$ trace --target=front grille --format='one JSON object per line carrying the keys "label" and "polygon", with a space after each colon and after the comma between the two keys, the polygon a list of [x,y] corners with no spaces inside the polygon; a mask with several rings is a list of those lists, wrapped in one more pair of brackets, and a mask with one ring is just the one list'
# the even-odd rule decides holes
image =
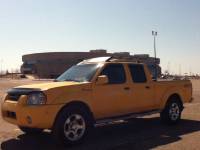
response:
{"label": "front grille", "polygon": [[18,101],[18,99],[19,99],[21,95],[15,94],[8,94],[7,99],[10,100],[14,101]]}

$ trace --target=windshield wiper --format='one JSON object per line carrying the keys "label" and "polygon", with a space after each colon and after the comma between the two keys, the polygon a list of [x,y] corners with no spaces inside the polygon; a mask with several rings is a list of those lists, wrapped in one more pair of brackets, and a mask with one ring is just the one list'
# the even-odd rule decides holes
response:
{"label": "windshield wiper", "polygon": [[69,81],[80,82],[80,81],[69,79],[63,80],[59,80],[55,79],[54,82],[60,82]]}
{"label": "windshield wiper", "polygon": [[64,81],[72,81],[76,82],[80,82],[82,81],[71,79],[67,79]]}
{"label": "windshield wiper", "polygon": [[58,82],[69,81],[78,82],[82,82],[84,81],[76,80],[72,79],[60,80],[55,79],[54,82]]}

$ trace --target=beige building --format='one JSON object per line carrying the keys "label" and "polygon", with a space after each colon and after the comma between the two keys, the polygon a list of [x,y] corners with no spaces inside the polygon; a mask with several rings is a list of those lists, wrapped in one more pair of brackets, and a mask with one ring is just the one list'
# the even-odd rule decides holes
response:
{"label": "beige building", "polygon": [[[106,50],[92,50],[88,52],[57,52],[39,53],[24,55],[23,54],[22,59],[23,63],[21,67],[21,72],[24,74],[34,74],[36,75],[40,78],[55,78],[57,77],[70,67],[76,64],[85,59],[94,58],[94,57],[111,56],[119,56],[128,57],[136,61],[142,62],[147,64],[153,75],[155,69],[154,65],[155,59],[146,54],[142,55],[131,55],[127,52],[115,53],[109,53],[108,54]],[[161,68],[159,67],[160,61],[160,59],[157,59],[156,61],[158,69],[158,75],[162,74],[161,73]]]}

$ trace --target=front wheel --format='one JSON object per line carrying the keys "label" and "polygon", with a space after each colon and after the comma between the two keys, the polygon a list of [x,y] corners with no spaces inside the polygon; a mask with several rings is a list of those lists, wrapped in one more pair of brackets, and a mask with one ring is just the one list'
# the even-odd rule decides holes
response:
{"label": "front wheel", "polygon": [[65,108],[59,115],[57,119],[53,128],[52,135],[53,133],[54,138],[58,144],[65,145],[73,145],[82,142],[84,138],[88,135],[89,131],[93,125],[92,124],[91,117],[87,110],[84,109],[79,107],[72,107]]}
{"label": "front wheel", "polygon": [[168,124],[175,124],[179,122],[181,117],[182,110],[182,106],[180,102],[176,100],[171,100],[166,106],[164,110],[160,113],[161,121]]}

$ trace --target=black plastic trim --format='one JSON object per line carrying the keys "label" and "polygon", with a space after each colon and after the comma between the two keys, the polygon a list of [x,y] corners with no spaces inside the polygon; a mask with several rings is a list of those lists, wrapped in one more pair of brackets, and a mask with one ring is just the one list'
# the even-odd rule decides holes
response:
{"label": "black plastic trim", "polygon": [[12,88],[10,89],[6,92],[10,95],[27,95],[34,92],[40,92],[41,90],[42,89],[32,88]]}

